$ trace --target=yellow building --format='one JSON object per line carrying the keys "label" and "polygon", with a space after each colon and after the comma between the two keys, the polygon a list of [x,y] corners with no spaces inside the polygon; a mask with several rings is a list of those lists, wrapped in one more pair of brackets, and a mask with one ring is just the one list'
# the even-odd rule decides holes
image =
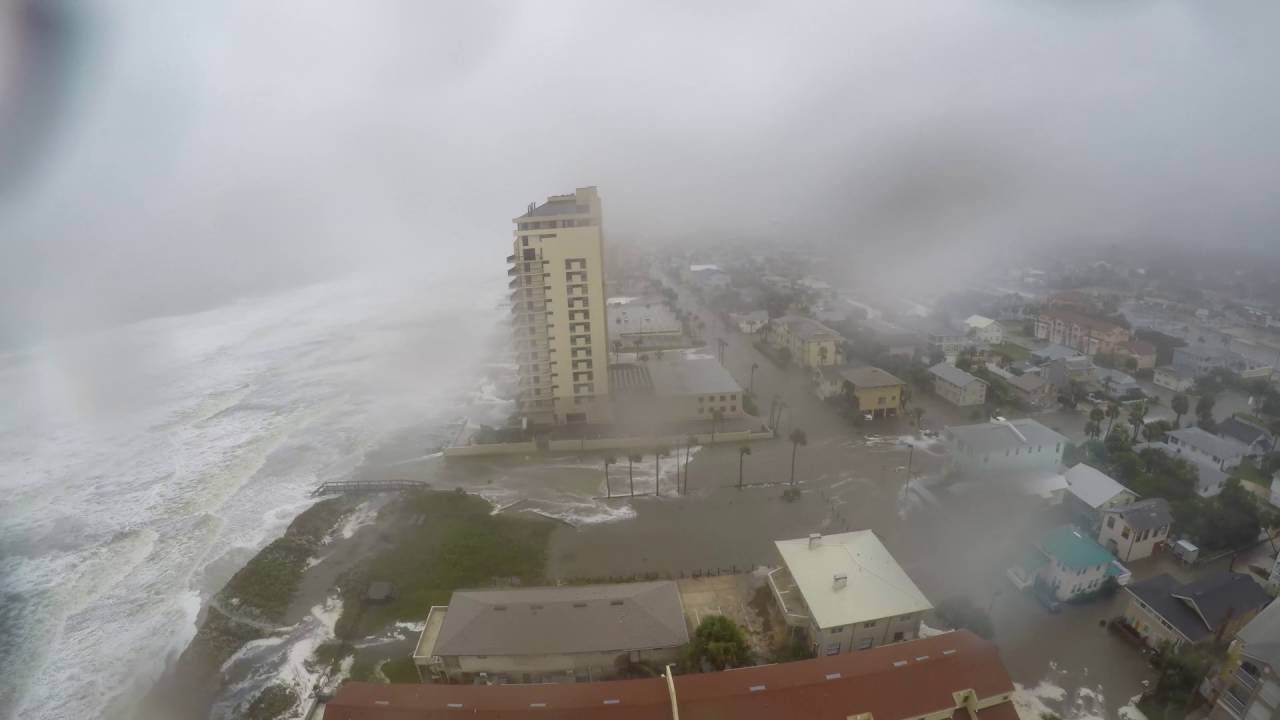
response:
{"label": "yellow building", "polygon": [[578,188],[574,194],[551,196],[542,205],[530,204],[527,212],[513,220],[516,225],[512,256],[508,257],[516,357],[519,368],[519,409],[532,424],[595,422],[610,421],[607,329],[601,201],[595,187]]}
{"label": "yellow building", "polygon": [[788,349],[792,360],[803,367],[810,368],[843,364],[840,346],[843,339],[837,332],[817,321],[810,318],[793,315],[788,315],[771,320],[767,327],[767,336],[771,344],[778,348]]}
{"label": "yellow building", "polygon": [[892,417],[897,415],[902,405],[902,395],[905,383],[895,376],[879,368],[867,366],[848,369],[841,374],[844,381],[851,384],[861,412],[870,413],[875,417]]}

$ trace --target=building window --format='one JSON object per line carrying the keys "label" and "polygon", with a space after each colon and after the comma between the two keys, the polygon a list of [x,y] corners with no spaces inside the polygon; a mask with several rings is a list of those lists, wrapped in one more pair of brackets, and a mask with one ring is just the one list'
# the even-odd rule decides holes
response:
{"label": "building window", "polygon": [[864,628],[872,628],[876,626],[877,622],[878,621],[872,621],[868,622],[865,622],[863,625]]}
{"label": "building window", "polygon": [[868,637],[861,640],[858,645],[859,649],[869,649],[872,645],[873,639]]}
{"label": "building window", "polygon": [[826,655],[831,656],[839,654],[840,650],[840,643],[833,643],[828,645],[826,651]]}
{"label": "building window", "polygon": [[1115,518],[1113,515],[1109,515],[1107,519],[1107,528],[1113,529],[1115,525]]}

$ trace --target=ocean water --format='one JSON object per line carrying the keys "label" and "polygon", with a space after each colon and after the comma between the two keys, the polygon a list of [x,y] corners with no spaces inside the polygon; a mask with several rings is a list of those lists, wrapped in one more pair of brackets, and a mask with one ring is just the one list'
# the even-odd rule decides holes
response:
{"label": "ocean water", "polygon": [[[129,716],[129,707],[192,638],[200,605],[240,566],[312,502],[307,493],[321,481],[347,477],[378,443],[409,428],[422,428],[424,456],[431,452],[431,434],[464,416],[494,422],[510,411],[485,375],[485,363],[500,354],[503,338],[502,277],[458,274],[401,279],[353,278],[236,303],[189,315],[154,319],[0,356],[0,692],[0,717],[28,720]],[[332,608],[317,609],[316,624],[332,615]]]}

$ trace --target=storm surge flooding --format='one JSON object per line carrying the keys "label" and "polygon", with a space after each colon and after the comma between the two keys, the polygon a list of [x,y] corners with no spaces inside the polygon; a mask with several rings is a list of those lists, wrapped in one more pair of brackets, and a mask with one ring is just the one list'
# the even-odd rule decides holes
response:
{"label": "storm surge flooding", "polygon": [[372,448],[394,434],[421,433],[424,454],[458,416],[501,418],[510,409],[491,397],[474,396],[484,364],[502,351],[501,287],[477,287],[476,278],[455,276],[392,282],[360,278],[299,289],[188,315],[153,319],[0,356],[0,590],[0,717],[39,720],[74,717],[130,717],[133,705],[195,634],[197,612],[230,576],[312,502],[307,493],[320,482],[350,476]]}

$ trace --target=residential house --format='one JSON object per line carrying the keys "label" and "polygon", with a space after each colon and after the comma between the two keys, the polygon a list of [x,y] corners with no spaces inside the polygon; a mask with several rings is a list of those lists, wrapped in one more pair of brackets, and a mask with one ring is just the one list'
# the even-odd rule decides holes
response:
{"label": "residential house", "polygon": [[325,705],[323,715],[330,720],[447,720],[458,717],[492,720],[546,720],[550,718],[584,720],[706,720],[776,718],[803,718],[807,720],[895,720],[911,718],[982,720],[1019,720],[1012,700],[1015,689],[995,645],[964,629],[860,652],[706,673],[670,674],[633,679],[573,684],[397,684],[347,681]]}
{"label": "residential house", "polygon": [[1230,639],[1271,600],[1271,596],[1256,582],[1247,575],[1228,572],[1221,572],[1190,583],[1182,583],[1169,574],[1161,574],[1127,586],[1129,602],[1123,615],[1125,624],[1134,631],[1151,647],[1157,647],[1166,641],[1176,647],[1184,643],[1197,643],[1211,639],[1217,641]]}
{"label": "residential house", "polygon": [[1188,461],[1197,472],[1197,494],[1205,498],[1213,497],[1220,493],[1224,487],[1229,474],[1209,458],[1197,453],[1183,453],[1182,449],[1167,442],[1153,442],[1149,443],[1140,443],[1134,446],[1136,450],[1152,449]]}
{"label": "residential house", "polygon": [[942,362],[930,368],[930,372],[934,377],[934,391],[940,397],[955,405],[963,407],[984,404],[986,399],[987,383],[967,372],[945,362]]}
{"label": "residential house", "polygon": [[940,328],[928,333],[928,350],[931,355],[941,354],[945,361],[953,363],[960,353],[972,342],[964,332],[950,328]]}
{"label": "residential house", "polygon": [[1040,409],[1050,407],[1054,400],[1054,389],[1051,383],[1039,375],[1030,373],[1025,373],[1008,378],[1007,383],[1013,391],[1014,397],[1032,408]]}
{"label": "residential house", "polygon": [[1098,537],[1099,542],[1118,558],[1124,562],[1143,559],[1150,556],[1158,545],[1167,541],[1173,519],[1169,503],[1162,498],[1149,498],[1118,507],[1113,507],[1103,510],[1103,519]]}
{"label": "residential house", "polygon": [[769,583],[788,625],[806,630],[818,656],[826,656],[862,650],[918,637],[923,615],[933,607],[871,530],[863,530],[830,535],[813,534],[806,538],[779,541],[775,543],[783,564],[769,573]]}
{"label": "residential house", "polygon": [[1257,423],[1246,419],[1239,415],[1235,415],[1217,425],[1217,436],[1234,440],[1246,446],[1246,457],[1256,457],[1266,455],[1274,450],[1276,446],[1275,436],[1268,430]]}
{"label": "residential house", "polygon": [[1018,419],[1004,422],[991,422],[945,427],[944,441],[948,448],[953,471],[978,476],[1002,475],[1011,473],[1040,474],[1059,471],[1064,450],[1069,441],[1066,437],[1032,419]]}
{"label": "residential house", "polygon": [[730,315],[731,321],[743,334],[754,334],[760,331],[768,324],[769,318],[767,311],[760,310],[750,312]]}
{"label": "residential house", "polygon": [[846,369],[841,373],[843,382],[852,384],[853,394],[857,401],[857,409],[864,413],[869,413],[876,418],[897,416],[902,406],[905,382],[885,371],[875,367],[866,366]]}
{"label": "residential house", "polygon": [[813,319],[795,315],[786,315],[770,321],[766,327],[768,341],[775,347],[788,349],[792,360],[802,367],[810,368],[823,366],[843,364],[841,348],[843,337],[834,330]]}
{"label": "residential house", "polygon": [[1190,372],[1174,366],[1170,365],[1156,368],[1153,375],[1153,384],[1180,393],[1188,392],[1195,385],[1195,375]]}
{"label": "residential house", "polygon": [[1141,389],[1136,379],[1129,375],[1118,370],[1099,367],[1095,371],[1095,380],[1107,395],[1116,398],[1142,397]]}
{"label": "residential house", "polygon": [[455,591],[447,607],[432,607],[412,658],[421,678],[463,682],[482,680],[519,683],[566,682],[614,678],[620,664],[644,662],[659,665],[675,661],[689,638],[681,600],[675,581],[660,581],[622,584]]}
{"label": "residential house", "polygon": [[1078,463],[1065,473],[1072,512],[1079,517],[1084,525],[1096,531],[1102,520],[1102,513],[1107,510],[1131,504],[1138,499],[1138,495],[1098,469],[1084,463]]}
{"label": "residential house", "polygon": [[1199,461],[1211,463],[1225,473],[1238,465],[1248,453],[1249,447],[1233,438],[1216,436],[1198,427],[1188,427],[1166,433],[1166,442],[1181,454],[1196,457]]}
{"label": "residential house", "polygon": [[986,343],[997,344],[1004,342],[1005,335],[1003,326],[998,322],[990,318],[979,315],[972,315],[965,320],[965,325],[972,336]]}
{"label": "residential house", "polygon": [[1157,348],[1149,342],[1135,339],[1117,348],[1115,352],[1116,357],[1123,360],[1131,359],[1134,363],[1133,369],[1139,371],[1143,370],[1154,369],[1156,362]]}
{"label": "residential house", "polygon": [[1117,567],[1113,557],[1099,544],[1079,530],[1069,526],[1061,526],[1047,531],[1036,540],[1021,564],[1009,570],[1009,577],[1019,589],[1033,587],[1059,601],[1068,601],[1099,590],[1109,575],[1117,576],[1124,571]]}
{"label": "residential house", "polygon": [[1043,308],[1035,326],[1035,337],[1075,349],[1089,356],[1114,353],[1118,347],[1125,345],[1131,338],[1128,329],[1112,321],[1087,315],[1067,306],[1048,306]]}
{"label": "residential house", "polygon": [[1040,368],[1040,374],[1061,393],[1065,393],[1071,386],[1073,382],[1083,385],[1089,384],[1093,379],[1097,368],[1088,356],[1079,355],[1071,358],[1059,358],[1048,362]]}
{"label": "residential house", "polygon": [[1056,360],[1088,357],[1079,351],[1059,344],[1050,344],[1045,347],[1030,351],[1030,358],[1038,365],[1043,365]]}
{"label": "residential house", "polygon": [[1210,682],[1217,693],[1216,702],[1209,716],[1211,720],[1265,720],[1280,717],[1280,603],[1273,602],[1240,628],[1227,657],[1228,666],[1210,676]]}

